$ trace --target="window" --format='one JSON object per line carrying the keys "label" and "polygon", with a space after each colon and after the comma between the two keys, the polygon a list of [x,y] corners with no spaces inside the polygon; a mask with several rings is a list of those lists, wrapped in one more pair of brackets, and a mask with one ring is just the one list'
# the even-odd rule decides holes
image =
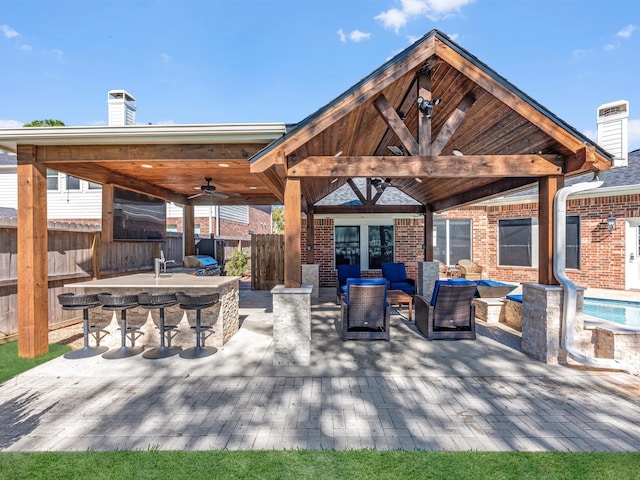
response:
{"label": "window", "polygon": [[335,265],[360,264],[360,226],[336,226],[334,239],[335,247]]}
{"label": "window", "polygon": [[472,259],[472,240],[471,229],[472,223],[470,219],[454,219],[450,220],[434,220],[434,259],[442,262],[447,265],[455,265],[460,259]]}
{"label": "window", "polygon": [[[538,267],[538,218],[519,218],[517,219],[506,219],[498,221],[498,264],[502,266],[515,266]],[[566,223],[566,243],[565,247],[566,257],[566,268],[580,269],[580,216],[567,216]]]}
{"label": "window", "polygon": [[46,175],[47,177],[47,190],[56,190],[56,192],[59,188],[58,172],[50,169],[47,169]]}
{"label": "window", "polygon": [[195,224],[194,227],[194,235],[199,236],[201,231],[201,229],[200,224]]}
{"label": "window", "polygon": [[166,231],[169,232],[178,232],[178,228],[177,224],[167,224]]}
{"label": "window", "polygon": [[80,180],[77,178],[67,175],[66,178],[66,189],[69,190],[80,190]]}
{"label": "window", "polygon": [[499,242],[498,257],[498,261],[499,265],[510,266],[534,266],[532,253],[533,251],[532,218],[521,218],[519,219],[509,219],[499,220],[498,225]]}
{"label": "window", "polygon": [[576,269],[580,269],[580,245],[581,241],[580,232],[580,216],[567,216],[566,221],[566,268]]}
{"label": "window", "polygon": [[369,259],[368,263],[369,269],[381,269],[381,264],[384,262],[393,262],[394,256],[394,231],[393,226],[387,225],[368,226],[368,241],[369,247],[368,251]]}
{"label": "window", "polygon": [[88,182],[88,189],[90,190],[97,189],[101,189],[102,187],[102,185],[97,183],[92,182]]}
{"label": "window", "polygon": [[[361,225],[336,225],[334,231],[335,265],[354,264],[360,265],[363,270],[380,269],[383,262],[393,262],[395,253],[394,225],[377,225],[363,224]],[[367,252],[361,252],[362,246],[366,246]]]}

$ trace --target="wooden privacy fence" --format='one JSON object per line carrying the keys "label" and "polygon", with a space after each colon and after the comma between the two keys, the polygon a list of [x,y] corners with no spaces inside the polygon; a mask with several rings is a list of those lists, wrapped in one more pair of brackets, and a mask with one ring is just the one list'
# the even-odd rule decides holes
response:
{"label": "wooden privacy fence", "polygon": [[[58,328],[77,321],[79,312],[62,310],[57,299],[58,294],[70,291],[64,284],[128,273],[152,270],[154,258],[162,247],[166,258],[181,262],[183,257],[182,234],[168,233],[166,242],[161,244],[154,242],[117,242],[106,244],[100,242],[101,232],[81,225],[69,224],[57,224],[50,222],[48,232],[48,316],[50,329]],[[12,219],[0,219],[0,340],[16,335],[18,330],[17,307],[18,252],[16,220]]]}
{"label": "wooden privacy fence", "polygon": [[276,285],[284,283],[284,236],[280,234],[261,234],[252,236],[251,265],[251,282],[253,290],[270,290]]}

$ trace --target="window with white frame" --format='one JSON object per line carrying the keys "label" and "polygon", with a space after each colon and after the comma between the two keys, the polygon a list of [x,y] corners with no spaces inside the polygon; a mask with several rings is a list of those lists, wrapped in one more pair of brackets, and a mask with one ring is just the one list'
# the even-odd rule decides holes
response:
{"label": "window with white frame", "polygon": [[47,190],[56,191],[59,189],[59,175],[57,171],[49,169],[48,168],[46,172]]}
{"label": "window with white frame", "polygon": [[472,221],[469,219],[443,219],[441,220],[434,220],[433,225],[434,230],[433,237],[434,248],[433,248],[434,260],[438,260],[446,265],[455,265],[460,259],[472,259]]}
{"label": "window with white frame", "polygon": [[[505,219],[498,220],[498,265],[503,266],[515,266],[538,267],[538,218],[527,218]],[[566,242],[565,246],[566,258],[566,268],[580,269],[580,216],[566,216]]]}
{"label": "window with white frame", "polygon": [[[358,264],[364,270],[380,269],[383,262],[393,262],[395,253],[394,226],[382,223],[373,225],[364,223],[352,225],[335,225],[334,233],[335,265]],[[366,251],[362,252],[365,247]]]}
{"label": "window with white frame", "polygon": [[67,175],[66,178],[66,190],[80,190],[80,179],[77,178],[69,175]]}

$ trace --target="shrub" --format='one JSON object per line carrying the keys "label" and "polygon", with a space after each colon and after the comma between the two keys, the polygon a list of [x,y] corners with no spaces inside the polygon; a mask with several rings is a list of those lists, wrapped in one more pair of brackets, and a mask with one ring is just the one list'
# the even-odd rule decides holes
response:
{"label": "shrub", "polygon": [[229,259],[225,261],[225,270],[227,275],[234,276],[243,276],[247,268],[248,262],[248,256],[243,252],[237,249]]}

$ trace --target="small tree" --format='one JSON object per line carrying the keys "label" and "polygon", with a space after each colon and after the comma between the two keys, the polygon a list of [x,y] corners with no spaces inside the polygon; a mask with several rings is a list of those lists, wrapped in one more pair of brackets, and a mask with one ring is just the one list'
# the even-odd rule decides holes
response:
{"label": "small tree", "polygon": [[272,229],[273,233],[284,233],[284,207],[273,207],[272,210]]}
{"label": "small tree", "polygon": [[248,263],[248,257],[240,250],[236,250],[229,259],[225,261],[225,270],[227,275],[234,276],[243,276],[246,271]]}
{"label": "small tree", "polygon": [[46,119],[42,120],[35,120],[29,123],[24,124],[23,127],[52,127],[65,126],[65,123],[59,120],[53,119]]}

